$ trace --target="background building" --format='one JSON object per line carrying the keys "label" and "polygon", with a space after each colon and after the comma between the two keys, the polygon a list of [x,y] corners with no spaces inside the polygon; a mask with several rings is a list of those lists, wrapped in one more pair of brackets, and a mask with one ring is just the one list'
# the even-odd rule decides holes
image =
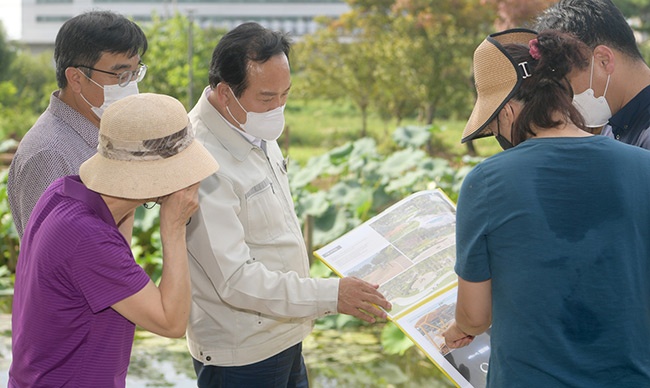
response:
{"label": "background building", "polygon": [[200,26],[212,26],[230,29],[245,21],[255,21],[271,29],[289,32],[294,36],[298,36],[315,31],[317,25],[313,19],[318,16],[326,16],[337,17],[349,10],[349,6],[342,0],[170,0],[22,0],[21,8],[22,14],[21,40],[34,51],[39,51],[53,47],[55,37],[60,27],[66,20],[87,10],[107,9],[125,15],[140,23],[150,21],[154,12],[161,16],[170,16],[177,12],[190,16]]}

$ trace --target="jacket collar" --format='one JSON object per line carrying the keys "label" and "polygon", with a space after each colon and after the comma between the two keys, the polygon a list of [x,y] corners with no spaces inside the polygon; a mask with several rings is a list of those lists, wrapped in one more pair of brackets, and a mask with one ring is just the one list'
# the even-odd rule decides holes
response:
{"label": "jacket collar", "polygon": [[237,160],[242,161],[246,159],[249,154],[256,146],[251,143],[235,129],[231,127],[227,121],[223,117],[209,101],[207,97],[210,90],[209,85],[204,91],[197,104],[198,112],[199,116],[203,118],[204,123],[208,129]]}

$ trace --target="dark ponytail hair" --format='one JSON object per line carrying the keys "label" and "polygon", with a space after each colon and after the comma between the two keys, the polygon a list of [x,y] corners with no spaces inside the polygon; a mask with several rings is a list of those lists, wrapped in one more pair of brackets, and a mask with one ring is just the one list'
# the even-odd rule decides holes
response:
{"label": "dark ponytail hair", "polygon": [[[513,144],[517,145],[535,134],[531,127],[546,128],[553,128],[570,122],[582,129],[586,130],[583,117],[573,105],[573,91],[567,77],[572,71],[578,71],[586,69],[590,64],[590,51],[585,44],[568,34],[552,30],[547,30],[538,34],[537,42],[531,41],[532,50],[528,46],[517,44],[508,44],[503,46],[517,63],[528,62],[531,76],[524,79],[520,87],[513,95],[513,99],[522,103],[523,107],[514,124],[513,137]],[[556,115],[561,114],[560,118]]]}

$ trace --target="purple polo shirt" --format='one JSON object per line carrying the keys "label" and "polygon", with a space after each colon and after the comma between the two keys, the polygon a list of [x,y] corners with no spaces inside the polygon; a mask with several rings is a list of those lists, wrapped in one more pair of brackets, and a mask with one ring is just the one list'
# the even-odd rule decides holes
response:
{"label": "purple polo shirt", "polygon": [[134,335],[135,325],[113,310],[110,306],[140,291],[150,280],[141,267],[135,262],[129,245],[119,231],[108,208],[100,195],[87,189],[76,175],[56,179],[38,201],[30,218],[23,238],[16,273],[12,320],[12,345],[13,359],[9,374],[9,387],[61,386],[72,387],[124,387]]}

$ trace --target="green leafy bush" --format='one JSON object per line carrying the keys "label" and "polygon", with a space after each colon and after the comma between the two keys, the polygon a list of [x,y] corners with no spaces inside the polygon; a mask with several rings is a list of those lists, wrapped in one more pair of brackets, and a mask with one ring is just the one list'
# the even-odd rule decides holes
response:
{"label": "green leafy bush", "polygon": [[[324,154],[310,159],[304,167],[290,165],[289,176],[296,209],[299,219],[313,218],[313,247],[317,248],[326,244],[380,212],[390,205],[414,192],[427,189],[441,188],[455,201],[461,183],[469,168],[455,169],[446,159],[429,156],[422,148],[428,143],[430,132],[426,127],[417,129],[411,128],[397,128],[394,136],[397,144],[404,147],[388,155],[384,155],[378,151],[376,142],[371,138],[363,138],[347,143]],[[472,164],[481,159],[465,160]]]}
{"label": "green leafy bush", "polygon": [[[18,255],[19,241],[18,237],[9,208],[6,185],[7,185],[8,170],[0,170],[0,250],[1,254],[0,259],[0,296],[9,296],[13,295],[13,286],[15,278],[15,271]],[[11,312],[11,298],[6,298],[2,297],[0,300],[0,312]]]}

